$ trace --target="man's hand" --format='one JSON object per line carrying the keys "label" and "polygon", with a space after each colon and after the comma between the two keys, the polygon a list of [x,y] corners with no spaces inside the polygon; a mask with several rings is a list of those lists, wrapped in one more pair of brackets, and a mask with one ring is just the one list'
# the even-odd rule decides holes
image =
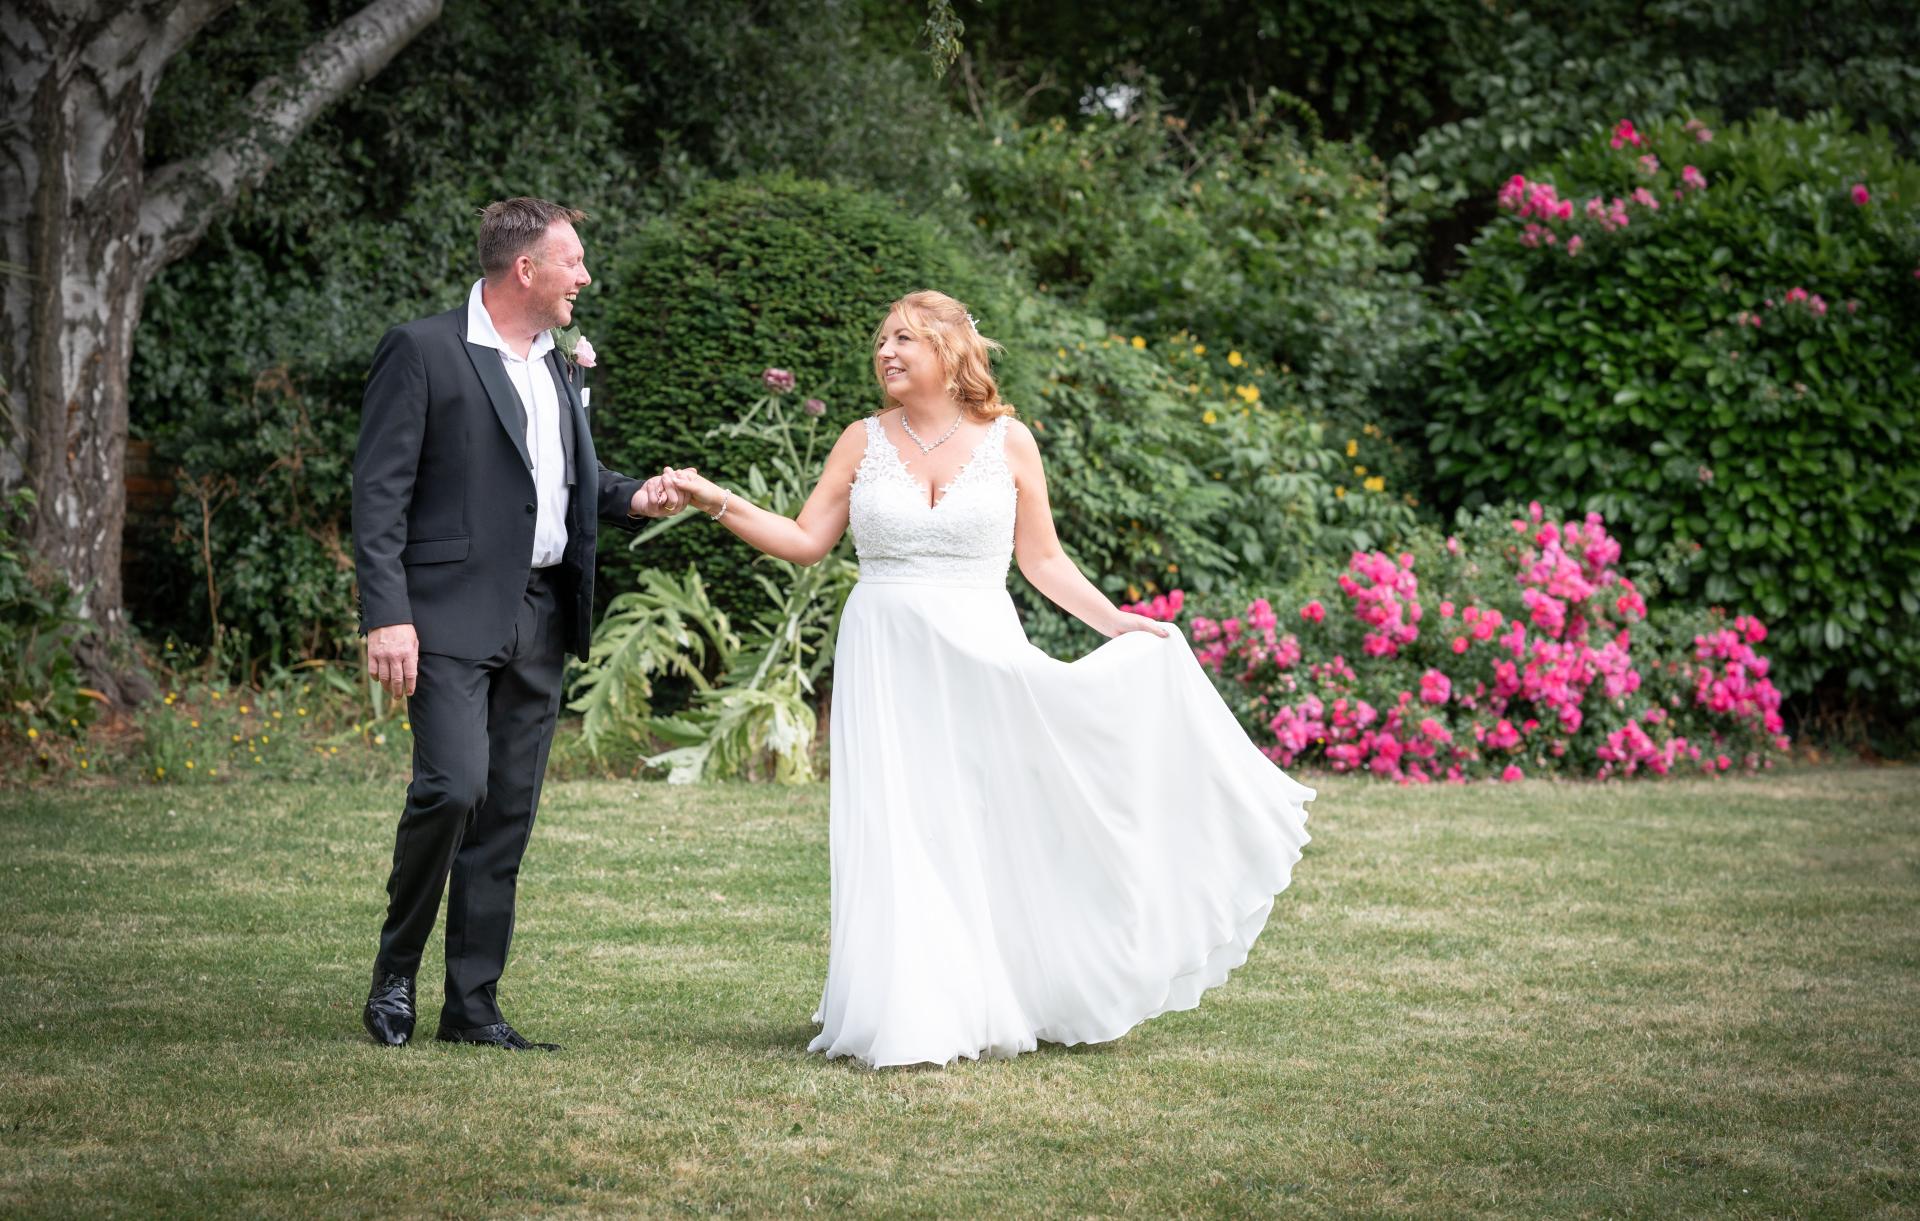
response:
{"label": "man's hand", "polygon": [[680,512],[686,507],[687,499],[671,479],[672,467],[647,480],[633,497],[629,510],[630,516],[643,516],[656,518],[671,516]]}
{"label": "man's hand", "polygon": [[410,623],[385,626],[373,629],[367,636],[368,672],[396,698],[413,694],[417,682],[419,658],[419,642],[414,626]]}

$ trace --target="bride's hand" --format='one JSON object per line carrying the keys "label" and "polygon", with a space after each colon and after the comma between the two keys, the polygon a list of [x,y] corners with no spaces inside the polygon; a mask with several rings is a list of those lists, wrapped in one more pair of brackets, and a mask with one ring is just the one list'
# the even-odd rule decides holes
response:
{"label": "bride's hand", "polygon": [[1162,638],[1168,637],[1169,629],[1166,624],[1135,613],[1116,610],[1107,634],[1111,637],[1117,637],[1129,632],[1147,632]]}

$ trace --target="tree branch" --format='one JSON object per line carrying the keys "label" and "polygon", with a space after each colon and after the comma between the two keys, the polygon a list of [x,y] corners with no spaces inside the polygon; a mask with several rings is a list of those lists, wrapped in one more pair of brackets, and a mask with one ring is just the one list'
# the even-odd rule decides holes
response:
{"label": "tree branch", "polygon": [[148,275],[190,251],[217,213],[241,192],[263,180],[282,150],[327,107],[380,71],[392,58],[440,15],[443,0],[375,0],[307,48],[289,73],[260,82],[249,95],[243,132],[198,156],[163,167],[151,174],[138,225],[137,245]]}

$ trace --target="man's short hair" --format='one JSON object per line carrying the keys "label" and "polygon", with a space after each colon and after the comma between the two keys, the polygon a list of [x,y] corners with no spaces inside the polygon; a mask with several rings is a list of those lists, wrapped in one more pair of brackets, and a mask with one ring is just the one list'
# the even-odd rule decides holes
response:
{"label": "man's short hair", "polygon": [[587,213],[534,197],[517,197],[492,203],[482,209],[477,245],[480,264],[485,278],[492,279],[507,272],[519,256],[535,250],[545,237],[548,229],[558,220],[574,225],[587,218]]}

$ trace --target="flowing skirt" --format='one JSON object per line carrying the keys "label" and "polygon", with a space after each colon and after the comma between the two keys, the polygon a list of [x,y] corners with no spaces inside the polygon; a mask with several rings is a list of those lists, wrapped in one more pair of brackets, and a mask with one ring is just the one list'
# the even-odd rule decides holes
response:
{"label": "flowing skirt", "polygon": [[1253,746],[1179,635],[1126,634],[1069,664],[1029,645],[1006,589],[862,581],[849,597],[838,634],[831,716],[831,917],[829,966],[811,1049],[878,1067],[1017,1055],[1043,1041],[1071,1044],[1112,1040],[1156,1014],[1189,1008],[1244,961],[1308,840],[1304,807],[1315,791],[1288,778]]}

